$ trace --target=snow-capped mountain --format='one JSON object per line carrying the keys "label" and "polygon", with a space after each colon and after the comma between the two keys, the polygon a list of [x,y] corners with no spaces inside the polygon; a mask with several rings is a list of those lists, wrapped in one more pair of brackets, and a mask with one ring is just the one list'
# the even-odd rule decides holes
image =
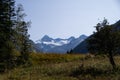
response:
{"label": "snow-capped mountain", "polygon": [[73,37],[73,36],[67,39],[63,39],[59,38],[54,39],[50,37],[47,35],[45,35],[42,39],[38,40],[37,39],[35,46],[36,44],[36,51],[38,52],[53,53],[67,53],[65,52],[69,51],[74,48],[85,39],[88,37],[84,35],[82,35],[78,38]]}
{"label": "snow-capped mountain", "polygon": [[42,44],[48,45],[61,46],[67,44],[68,44],[74,39],[76,38],[73,37],[68,39],[64,39],[56,38],[58,39],[53,39],[46,35],[43,37],[43,38],[35,42]]}

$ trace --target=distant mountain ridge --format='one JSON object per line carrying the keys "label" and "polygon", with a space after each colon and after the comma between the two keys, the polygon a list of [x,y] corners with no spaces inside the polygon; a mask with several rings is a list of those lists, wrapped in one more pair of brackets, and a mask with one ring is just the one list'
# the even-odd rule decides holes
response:
{"label": "distant mountain ridge", "polygon": [[39,40],[36,41],[34,47],[34,48],[37,52],[52,53],[67,53],[65,52],[69,51],[74,48],[80,43],[86,39],[88,37],[85,35],[81,35],[80,37],[76,38],[72,36],[67,39],[63,39],[59,38],[54,39],[50,37],[47,35],[44,36],[44,37]]}
{"label": "distant mountain ridge", "polygon": [[38,43],[40,43],[48,45],[61,46],[65,44],[67,44],[72,40],[76,38],[72,37],[74,38],[64,39],[58,38],[54,39],[46,35],[41,39],[36,41]]}

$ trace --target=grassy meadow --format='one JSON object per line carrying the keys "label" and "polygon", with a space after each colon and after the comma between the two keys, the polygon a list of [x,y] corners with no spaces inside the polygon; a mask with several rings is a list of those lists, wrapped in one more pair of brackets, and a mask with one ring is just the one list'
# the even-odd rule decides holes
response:
{"label": "grassy meadow", "polygon": [[31,65],[27,66],[21,66],[12,70],[9,71],[5,73],[0,74],[0,80],[120,80],[120,56],[115,56],[114,58],[117,65],[118,69],[114,70],[112,70],[112,66],[111,66],[107,57],[105,56],[95,56],[95,57],[91,55],[75,54],[46,54],[38,53],[40,54],[34,53],[32,55],[31,53],[30,59],[32,63]]}

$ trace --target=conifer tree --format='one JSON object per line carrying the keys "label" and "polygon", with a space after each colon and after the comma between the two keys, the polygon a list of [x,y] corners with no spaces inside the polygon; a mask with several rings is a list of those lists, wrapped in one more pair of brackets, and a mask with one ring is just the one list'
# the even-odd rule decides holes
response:
{"label": "conifer tree", "polygon": [[27,14],[23,13],[24,10],[22,5],[20,4],[19,4],[16,11],[16,19],[17,17],[16,24],[16,29],[15,29],[17,37],[16,36],[17,42],[18,45],[16,46],[20,49],[17,50],[19,50],[21,54],[19,60],[20,63],[25,63],[29,61],[29,55],[31,47],[30,41],[29,38],[28,29],[30,26],[30,22],[25,22],[24,18],[26,15]]}
{"label": "conifer tree", "polygon": [[114,70],[115,68],[116,70],[116,65],[114,61],[114,57],[113,59],[114,55],[115,55],[120,53],[120,30],[115,27],[113,26],[115,25],[109,25],[106,19],[101,23],[98,23],[96,27],[95,25],[96,31],[97,32],[93,32],[95,33],[88,39],[88,45],[89,43],[88,47],[89,51],[94,54],[103,54],[107,55],[111,64]]}
{"label": "conifer tree", "polygon": [[14,58],[15,60],[13,52],[14,47],[13,40],[12,41],[13,37],[13,29],[15,18],[15,13],[14,9],[15,11],[15,7],[14,5],[15,1],[13,0],[0,0],[0,69],[1,69],[0,71],[7,69],[9,69],[13,67],[14,65]]}

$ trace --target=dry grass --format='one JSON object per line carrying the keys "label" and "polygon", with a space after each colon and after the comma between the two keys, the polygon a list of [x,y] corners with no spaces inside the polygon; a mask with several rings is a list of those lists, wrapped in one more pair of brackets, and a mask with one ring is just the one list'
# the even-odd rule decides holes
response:
{"label": "dry grass", "polygon": [[31,60],[34,65],[36,64],[36,65],[40,64],[38,65],[42,64],[46,63],[44,64],[51,63],[58,63],[65,62],[76,61],[81,59],[85,57],[87,55],[81,54],[82,55],[78,54],[51,54],[53,53],[49,54],[40,54],[35,53],[31,54]]}
{"label": "dry grass", "polygon": [[20,67],[13,70],[8,73],[3,73],[5,74],[0,75],[0,80],[120,80],[120,56],[116,56],[115,59],[116,64],[117,62],[118,69],[116,70],[112,70],[112,68],[109,62],[107,57],[99,57],[101,56],[94,57],[90,56],[92,55],[88,55],[72,54],[73,55],[67,54],[31,54],[31,58],[33,65],[29,67]]}

